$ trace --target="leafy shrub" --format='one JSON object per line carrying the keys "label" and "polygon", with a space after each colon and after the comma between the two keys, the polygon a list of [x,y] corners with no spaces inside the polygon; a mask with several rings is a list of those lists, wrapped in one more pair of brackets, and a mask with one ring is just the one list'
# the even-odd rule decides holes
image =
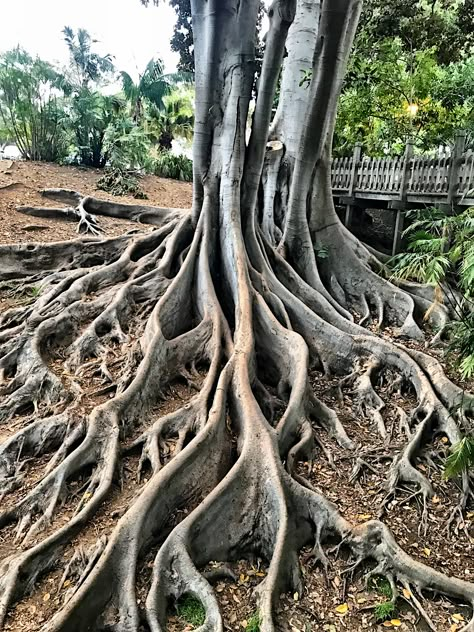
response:
{"label": "leafy shrub", "polygon": [[374,614],[377,622],[383,622],[391,619],[395,616],[396,612],[396,608],[395,604],[391,601],[386,601],[376,605],[374,608]]}
{"label": "leafy shrub", "polygon": [[34,58],[18,47],[0,56],[0,119],[2,126],[2,136],[15,141],[24,159],[33,160],[60,161],[66,157],[69,143],[68,120],[63,96],[68,90],[63,76],[56,71],[49,63],[38,58]]}
{"label": "leafy shrub", "polygon": [[149,169],[151,159],[149,155],[150,144],[146,134],[132,119],[126,116],[122,116],[109,125],[106,131],[104,141],[104,148],[109,161],[104,174],[98,181],[97,187],[114,195],[132,195],[137,198],[147,198],[139,186],[139,178],[143,171]]}
{"label": "leafy shrub", "polygon": [[400,279],[410,279],[435,286],[435,295],[439,301],[445,297],[458,320],[451,324],[447,331],[450,335],[449,351],[457,353],[459,370],[464,378],[474,377],[474,208],[470,208],[458,215],[448,215],[440,209],[433,208],[423,211],[416,211],[409,213],[415,220],[404,233],[408,238],[408,251],[392,258],[389,263],[393,270],[393,277]]}
{"label": "leafy shrub", "polygon": [[392,590],[389,581],[385,577],[377,576],[370,579],[370,588],[374,590],[378,593],[390,599],[392,598]]}
{"label": "leafy shrub", "polygon": [[155,175],[162,177],[185,181],[192,181],[192,160],[182,154],[176,155],[166,151],[161,151],[158,155],[154,162],[153,171]]}

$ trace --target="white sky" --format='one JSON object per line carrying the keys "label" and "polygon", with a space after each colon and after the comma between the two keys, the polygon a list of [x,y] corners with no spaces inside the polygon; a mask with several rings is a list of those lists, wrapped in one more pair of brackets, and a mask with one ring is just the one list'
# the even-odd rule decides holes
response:
{"label": "white sky", "polygon": [[82,27],[89,31],[94,38],[100,41],[96,48],[97,52],[114,54],[116,70],[125,70],[136,78],[152,57],[159,57],[164,60],[166,72],[175,71],[178,55],[172,52],[169,44],[175,21],[175,11],[164,1],[157,7],[149,5],[147,9],[141,5],[140,0],[0,0],[0,21],[2,25],[0,40],[0,53],[5,51],[19,44],[29,52],[51,62],[58,62],[62,66],[68,63],[68,55],[61,31],[65,25],[75,29]]}

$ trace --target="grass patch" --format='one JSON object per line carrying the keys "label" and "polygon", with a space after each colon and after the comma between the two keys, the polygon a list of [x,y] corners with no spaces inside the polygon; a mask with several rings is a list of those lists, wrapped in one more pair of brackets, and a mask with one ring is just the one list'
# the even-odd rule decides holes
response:
{"label": "grass patch", "polygon": [[374,614],[377,622],[383,622],[392,619],[396,614],[396,607],[394,603],[390,601],[386,601],[378,604],[374,607]]}
{"label": "grass patch", "polygon": [[199,626],[204,624],[206,617],[206,613],[203,605],[200,600],[189,594],[185,594],[177,601],[176,606],[177,615],[185,621],[185,622],[194,626]]}
{"label": "grass patch", "polygon": [[389,581],[385,578],[381,576],[376,576],[370,579],[369,588],[374,591],[388,599],[392,599],[392,590]]}
{"label": "grass patch", "polygon": [[258,613],[259,612],[255,612],[248,620],[247,622],[246,629],[245,627],[246,632],[260,632],[260,617]]}

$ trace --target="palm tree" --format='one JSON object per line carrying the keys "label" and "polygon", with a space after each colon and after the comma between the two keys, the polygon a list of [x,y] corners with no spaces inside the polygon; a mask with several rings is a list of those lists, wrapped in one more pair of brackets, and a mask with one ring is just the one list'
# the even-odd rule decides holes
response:
{"label": "palm tree", "polygon": [[89,88],[89,82],[98,83],[103,76],[114,71],[113,57],[109,54],[102,56],[92,50],[93,44],[97,43],[97,40],[92,39],[87,30],[79,28],[76,34],[73,29],[67,26],[63,29],[64,39],[68,47],[72,66],[76,75],[71,81],[77,89],[85,88]]}
{"label": "palm tree", "polygon": [[139,124],[143,121],[145,107],[144,106],[146,101],[160,112],[165,108],[165,98],[178,84],[189,83],[191,76],[186,73],[175,73],[165,74],[163,62],[159,59],[156,60],[152,59],[148,63],[144,72],[140,75],[137,83],[135,83],[129,74],[123,71],[120,74],[122,81],[122,87],[126,98],[131,103],[132,117],[134,121]]}
{"label": "palm tree", "polygon": [[193,101],[189,91],[175,90],[165,97],[163,101],[163,108],[160,110],[155,109],[152,113],[157,126],[158,146],[163,150],[170,150],[172,147],[172,142],[175,137],[180,137],[188,140],[192,140],[194,121]]}

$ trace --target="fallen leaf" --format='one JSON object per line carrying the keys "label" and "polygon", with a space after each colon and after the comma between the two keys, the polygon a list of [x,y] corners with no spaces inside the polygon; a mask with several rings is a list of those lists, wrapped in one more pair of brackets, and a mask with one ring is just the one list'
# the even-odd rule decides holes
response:
{"label": "fallen leaf", "polygon": [[403,589],[403,594],[406,599],[410,599],[412,595],[410,591],[408,589],[404,588]]}
{"label": "fallen leaf", "polygon": [[458,625],[456,624],[452,624],[450,627],[450,632],[457,632],[458,628]]}
{"label": "fallen leaf", "polygon": [[293,596],[294,601],[298,601],[299,600],[299,596],[298,592],[295,592]]}
{"label": "fallen leaf", "polygon": [[402,622],[398,619],[393,619],[390,621],[393,627],[400,627],[402,624]]}
{"label": "fallen leaf", "polygon": [[63,587],[67,587],[71,584],[71,580],[68,579],[64,581],[63,586]]}
{"label": "fallen leaf", "polygon": [[385,627],[392,627],[392,625],[391,621],[386,621],[381,624]]}
{"label": "fallen leaf", "polygon": [[371,518],[372,517],[371,514],[358,514],[358,519],[363,520],[367,520]]}
{"label": "fallen leaf", "polygon": [[432,497],[431,501],[435,504],[440,503],[440,498],[436,495]]}
{"label": "fallen leaf", "polygon": [[465,621],[463,615],[459,613],[456,613],[452,615],[452,619],[457,622]]}
{"label": "fallen leaf", "polygon": [[45,602],[49,601],[51,596],[50,593],[45,593],[43,597],[43,601]]}
{"label": "fallen leaf", "polygon": [[429,548],[425,547],[423,550],[424,555],[427,557],[429,557],[431,553],[431,550]]}
{"label": "fallen leaf", "polygon": [[357,603],[360,604],[364,603],[368,600],[367,599],[362,597],[357,599]]}
{"label": "fallen leaf", "polygon": [[347,603],[343,603],[343,604],[338,605],[335,609],[336,612],[343,615],[347,613],[348,609],[348,605]]}

